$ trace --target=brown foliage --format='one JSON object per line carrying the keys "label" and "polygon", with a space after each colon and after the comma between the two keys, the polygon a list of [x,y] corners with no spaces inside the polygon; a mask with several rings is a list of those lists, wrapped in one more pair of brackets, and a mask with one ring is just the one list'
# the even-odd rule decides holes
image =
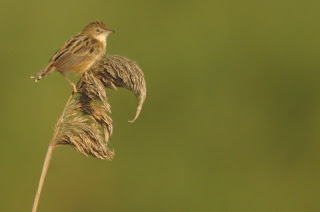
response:
{"label": "brown foliage", "polygon": [[119,87],[123,87],[134,92],[139,101],[135,117],[131,122],[135,121],[139,115],[144,101],[146,97],[146,85],[143,73],[136,63],[124,57],[118,56],[104,56],[97,64],[81,77],[77,85],[77,88],[79,96],[72,100],[70,98],[62,115],[57,124],[55,131],[56,138],[53,141],[53,145],[64,145],[69,144],[79,152],[86,156],[90,155],[99,159],[112,160],[114,152],[109,149],[107,144],[112,134],[112,120],[108,115],[111,111],[106,95],[105,88],[111,88],[115,89]]}

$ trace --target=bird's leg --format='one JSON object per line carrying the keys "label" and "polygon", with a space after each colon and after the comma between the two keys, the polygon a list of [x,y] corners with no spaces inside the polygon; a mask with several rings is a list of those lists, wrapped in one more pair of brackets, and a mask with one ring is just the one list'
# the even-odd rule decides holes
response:
{"label": "bird's leg", "polygon": [[62,74],[64,77],[70,84],[73,88],[73,92],[76,93],[77,93],[77,89],[75,84],[66,76],[63,74]]}

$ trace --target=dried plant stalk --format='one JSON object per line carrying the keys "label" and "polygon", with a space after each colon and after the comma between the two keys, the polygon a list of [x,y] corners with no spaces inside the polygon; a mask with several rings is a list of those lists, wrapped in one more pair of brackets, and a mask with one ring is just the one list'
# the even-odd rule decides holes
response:
{"label": "dried plant stalk", "polygon": [[146,85],[142,71],[134,62],[124,57],[118,56],[105,56],[95,64],[95,66],[82,76],[77,84],[78,96],[73,99],[74,94],[71,94],[61,116],[58,121],[55,128],[54,134],[49,146],[43,167],[32,211],[36,212],[45,177],[47,172],[54,148],[61,145],[69,145],[82,154],[86,156],[90,155],[96,158],[106,160],[111,160],[114,155],[114,151],[109,149],[107,145],[112,133],[112,120],[108,115],[111,111],[106,95],[105,88],[115,89],[119,87],[124,87],[134,92],[139,101],[135,117],[131,122],[135,121],[139,115],[146,96]]}

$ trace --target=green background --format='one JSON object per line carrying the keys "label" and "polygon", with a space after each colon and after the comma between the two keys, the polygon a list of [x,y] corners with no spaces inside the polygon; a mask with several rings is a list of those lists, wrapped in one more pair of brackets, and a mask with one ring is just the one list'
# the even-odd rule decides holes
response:
{"label": "green background", "polygon": [[123,89],[108,92],[114,123],[114,132],[110,143],[116,154],[112,162],[84,157],[68,146],[58,148],[54,152],[39,205],[39,212],[136,211],[276,211],[320,211],[320,64],[320,24],[319,1],[297,1],[293,0],[277,1],[212,1],[178,0],[149,1],[145,0],[127,1],[1,1],[0,16],[0,109],[1,115],[0,132],[0,212],[31,211],[44,157],[56,122],[72,89],[59,73],[55,73],[36,84],[29,77],[46,66],[51,56],[66,40],[92,21],[101,20],[117,32],[108,38],[108,53],[121,55],[136,61],[144,72],[147,83],[147,98],[139,119],[133,124],[126,122],[134,116],[137,101],[132,93]]}

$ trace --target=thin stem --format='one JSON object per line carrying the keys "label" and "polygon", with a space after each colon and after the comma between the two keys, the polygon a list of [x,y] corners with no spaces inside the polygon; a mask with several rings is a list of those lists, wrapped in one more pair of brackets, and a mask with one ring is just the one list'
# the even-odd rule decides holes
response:
{"label": "thin stem", "polygon": [[72,94],[71,94],[67,102],[62,114],[57,123],[53,137],[49,145],[45,159],[42,170],[41,176],[39,182],[38,188],[36,194],[33,206],[32,212],[36,212],[39,202],[42,189],[47,172],[51,159],[53,151],[55,147],[55,144],[56,138],[60,129],[61,124],[63,121],[63,120],[67,106],[69,105],[70,101],[72,98]]}
{"label": "thin stem", "polygon": [[46,175],[50,162],[52,155],[54,147],[55,146],[50,144],[48,148],[48,150],[45,159],[41,175],[39,183],[37,192],[35,198],[33,207],[32,212],[36,212],[37,210],[38,205],[42,189],[43,185]]}

